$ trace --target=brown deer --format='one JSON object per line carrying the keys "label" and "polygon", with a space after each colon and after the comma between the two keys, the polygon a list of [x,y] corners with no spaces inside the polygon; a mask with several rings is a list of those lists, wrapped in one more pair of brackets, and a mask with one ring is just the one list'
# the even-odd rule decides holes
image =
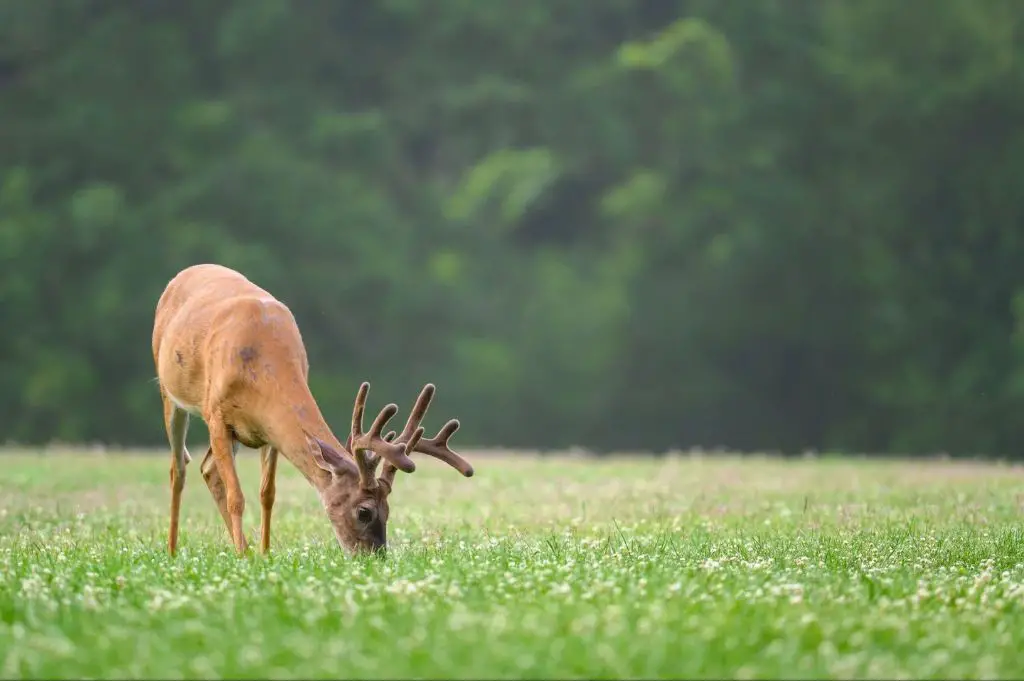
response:
{"label": "brown deer", "polygon": [[[389,514],[388,500],[397,470],[411,474],[416,468],[408,453],[419,452],[443,461],[467,477],[473,476],[473,466],[449,448],[448,441],[459,427],[458,419],[449,420],[434,438],[423,438],[421,423],[434,392],[433,384],[425,385],[401,434],[380,435],[385,425],[398,411],[396,404],[387,404],[364,434],[363,417],[369,384],[364,381],[356,394],[351,431],[344,445],[333,435],[308,387],[308,359],[298,327],[288,307],[238,272],[216,264],[200,264],[183,269],[168,283],[157,304],[152,343],[172,460],[170,470],[171,508],[168,547],[172,555],[176,553],[181,497],[190,456],[184,443],[191,414],[202,417],[209,429],[210,444],[200,468],[239,554],[249,550],[241,525],[245,502],[234,464],[239,443],[261,451],[261,550],[269,552],[271,511],[275,500],[277,456],[283,454],[318,492],[340,546],[349,553],[386,550],[386,526]],[[381,460],[384,464],[380,478],[375,473]]]}

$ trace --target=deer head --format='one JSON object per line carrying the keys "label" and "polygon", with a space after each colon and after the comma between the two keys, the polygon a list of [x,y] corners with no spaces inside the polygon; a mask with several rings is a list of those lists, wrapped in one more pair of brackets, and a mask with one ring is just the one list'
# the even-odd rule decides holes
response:
{"label": "deer head", "polygon": [[[428,384],[423,388],[401,433],[397,437],[394,431],[382,436],[383,428],[398,411],[398,406],[392,403],[385,406],[374,420],[369,431],[364,434],[362,426],[369,384],[365,382],[359,388],[353,410],[351,432],[346,443],[347,453],[342,453],[316,437],[311,444],[314,460],[318,466],[330,474],[330,481],[321,491],[321,499],[340,546],[349,553],[373,552],[383,556],[387,545],[388,500],[393,488],[395,475],[398,470],[408,473],[415,471],[415,464],[406,453],[419,452],[443,461],[469,478],[475,472],[468,462],[448,447],[448,441],[461,424],[455,419],[448,421],[434,438],[422,438],[424,430],[420,425],[435,391],[434,385]],[[376,471],[381,461],[385,462],[381,476],[377,478]]]}

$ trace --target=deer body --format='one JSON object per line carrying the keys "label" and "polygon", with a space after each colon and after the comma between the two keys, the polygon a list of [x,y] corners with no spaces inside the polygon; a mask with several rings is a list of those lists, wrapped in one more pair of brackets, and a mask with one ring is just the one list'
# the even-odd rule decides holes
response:
{"label": "deer body", "polygon": [[[362,433],[362,416],[369,384],[363,383],[356,397],[352,430],[345,445],[332,433],[308,387],[309,364],[297,323],[287,306],[234,270],[211,263],[185,268],[169,282],[157,304],[152,343],[171,454],[171,519],[168,551],[176,553],[181,497],[190,456],[184,444],[190,416],[201,416],[210,430],[210,445],[201,464],[202,473],[239,552],[248,549],[241,524],[245,503],[233,461],[239,443],[261,451],[261,549],[269,550],[271,512],[274,503],[277,458],[282,453],[317,490],[340,543],[345,550],[382,549],[386,544],[387,500],[396,470],[415,471],[415,465],[405,452],[421,451],[447,462],[468,477],[474,473],[471,466],[447,447],[447,440],[459,425],[452,419],[433,440],[424,440],[419,425],[433,392],[432,384],[425,387],[400,438],[379,433],[398,408],[391,403],[380,412],[369,433]],[[383,475],[377,479],[374,472],[379,461],[386,461]]]}
{"label": "deer body", "polygon": [[185,270],[169,283],[158,304],[153,336],[153,348],[161,390],[175,408],[203,418],[207,424],[221,422],[230,429],[235,440],[255,450],[268,445],[285,454],[299,468],[314,485],[327,475],[305,453],[304,431],[323,438],[337,449],[342,446],[332,434],[308,388],[308,360],[296,322],[285,305],[235,271],[216,265],[196,265]]}

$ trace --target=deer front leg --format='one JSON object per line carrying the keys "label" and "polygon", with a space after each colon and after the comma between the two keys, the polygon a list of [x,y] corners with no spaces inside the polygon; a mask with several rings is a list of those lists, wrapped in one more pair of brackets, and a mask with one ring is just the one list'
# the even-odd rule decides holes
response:
{"label": "deer front leg", "polygon": [[190,457],[185,446],[185,440],[189,422],[189,414],[178,407],[162,392],[165,426],[171,450],[170,482],[171,494],[170,523],[168,541],[168,549],[171,556],[175,555],[179,531],[180,508],[181,498],[185,481],[186,469]]}
{"label": "deer front leg", "polygon": [[236,551],[240,554],[244,554],[248,548],[242,525],[245,501],[235,466],[234,457],[234,438],[229,429],[219,417],[214,417],[207,420],[210,437],[210,445],[215,466],[225,489],[225,497],[229,528]]}
{"label": "deer front leg", "polygon": [[260,449],[261,461],[261,483],[260,490],[261,512],[261,528],[260,532],[261,550],[264,554],[269,553],[270,543],[270,536],[271,516],[276,494],[276,472],[278,457],[278,452],[272,445],[267,445]]}

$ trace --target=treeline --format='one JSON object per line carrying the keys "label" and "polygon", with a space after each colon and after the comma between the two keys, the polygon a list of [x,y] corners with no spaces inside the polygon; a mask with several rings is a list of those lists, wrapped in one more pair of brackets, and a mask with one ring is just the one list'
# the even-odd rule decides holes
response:
{"label": "treeline", "polygon": [[461,444],[642,450],[721,445],[742,448],[1017,454],[1024,439],[1024,4],[1016,0],[758,0],[527,0],[488,2],[457,0],[27,0],[0,4],[0,435],[10,440],[162,444],[164,437],[149,340],[155,303],[168,279],[189,263],[214,261],[238,268],[289,304],[299,321],[311,355],[313,390],[335,427],[343,431],[359,380],[373,381],[372,400],[398,402],[406,413],[423,381],[440,388],[428,425],[459,415]]}

